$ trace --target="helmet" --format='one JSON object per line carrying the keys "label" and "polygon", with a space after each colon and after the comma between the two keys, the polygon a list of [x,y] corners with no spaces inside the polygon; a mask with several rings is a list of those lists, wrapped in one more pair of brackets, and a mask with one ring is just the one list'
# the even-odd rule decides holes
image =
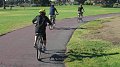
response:
{"label": "helmet", "polygon": [[41,9],[40,11],[39,9],[39,13],[40,13],[44,12],[45,14],[45,9]]}

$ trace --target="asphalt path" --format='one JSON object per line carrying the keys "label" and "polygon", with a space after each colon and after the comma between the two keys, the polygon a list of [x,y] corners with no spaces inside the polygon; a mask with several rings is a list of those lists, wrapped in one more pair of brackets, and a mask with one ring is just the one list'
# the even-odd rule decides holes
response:
{"label": "asphalt path", "polygon": [[[113,16],[119,15],[120,17],[120,13],[115,13],[117,14],[107,14],[103,15],[91,16],[85,17],[83,18],[84,22],[79,23],[77,22],[77,18],[67,18],[63,20],[59,21],[56,22],[56,28],[53,30],[49,30],[49,28],[47,28],[47,50],[45,54],[43,54],[42,59],[42,61],[37,61],[36,56],[36,50],[37,49],[33,48],[34,36],[34,25],[33,25],[23,28],[17,30],[9,33],[0,37],[0,67],[63,67],[65,66],[63,60],[64,59],[60,57],[62,56],[63,58],[64,54],[65,50],[66,50],[66,46],[71,36],[76,29],[80,24],[85,23],[89,21],[94,20],[99,18],[103,18]],[[54,55],[56,55],[56,58],[60,60],[54,60]],[[52,59],[49,58],[52,57]]]}

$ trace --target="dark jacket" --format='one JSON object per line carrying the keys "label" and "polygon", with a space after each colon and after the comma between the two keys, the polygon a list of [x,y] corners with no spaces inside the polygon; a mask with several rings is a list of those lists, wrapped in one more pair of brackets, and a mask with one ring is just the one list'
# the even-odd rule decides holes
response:
{"label": "dark jacket", "polygon": [[32,20],[33,25],[34,24],[36,24],[35,27],[36,32],[45,31],[46,29],[47,23],[49,23],[49,25],[53,25],[52,24],[48,17],[46,16],[42,17],[44,16],[38,15]]}
{"label": "dark jacket", "polygon": [[78,7],[78,11],[80,12],[84,12],[83,11],[81,11],[85,9],[82,7]]}

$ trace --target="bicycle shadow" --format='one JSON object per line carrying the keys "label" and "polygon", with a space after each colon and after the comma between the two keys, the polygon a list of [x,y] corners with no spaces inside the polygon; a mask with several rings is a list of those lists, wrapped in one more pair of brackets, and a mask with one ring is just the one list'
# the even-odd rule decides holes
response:
{"label": "bicycle shadow", "polygon": [[40,62],[51,64],[63,64],[63,62],[59,61],[54,61],[46,60],[46,61],[43,59],[49,59],[51,57],[44,57],[46,58],[41,58]]}
{"label": "bicycle shadow", "polygon": [[55,53],[50,56],[50,60],[53,61],[64,61],[65,58],[67,58],[67,54],[66,56],[65,52],[57,52]]}
{"label": "bicycle shadow", "polygon": [[[46,63],[59,64],[63,64],[64,59],[67,58],[66,53],[65,55],[65,50],[46,50],[48,51],[52,51],[52,53],[47,52],[47,54],[50,54],[50,56],[48,57],[41,58],[40,62]],[[47,59],[48,59],[48,61],[44,61]],[[46,53],[45,52],[45,54],[46,54]]]}

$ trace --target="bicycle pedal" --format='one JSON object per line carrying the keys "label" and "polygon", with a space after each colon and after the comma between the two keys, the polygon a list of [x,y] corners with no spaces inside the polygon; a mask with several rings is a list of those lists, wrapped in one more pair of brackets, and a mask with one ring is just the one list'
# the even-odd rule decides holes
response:
{"label": "bicycle pedal", "polygon": [[45,53],[45,50],[41,49],[40,48],[40,52]]}
{"label": "bicycle pedal", "polygon": [[56,24],[53,24],[53,26],[56,26]]}
{"label": "bicycle pedal", "polygon": [[37,46],[32,46],[35,48],[37,48]]}

